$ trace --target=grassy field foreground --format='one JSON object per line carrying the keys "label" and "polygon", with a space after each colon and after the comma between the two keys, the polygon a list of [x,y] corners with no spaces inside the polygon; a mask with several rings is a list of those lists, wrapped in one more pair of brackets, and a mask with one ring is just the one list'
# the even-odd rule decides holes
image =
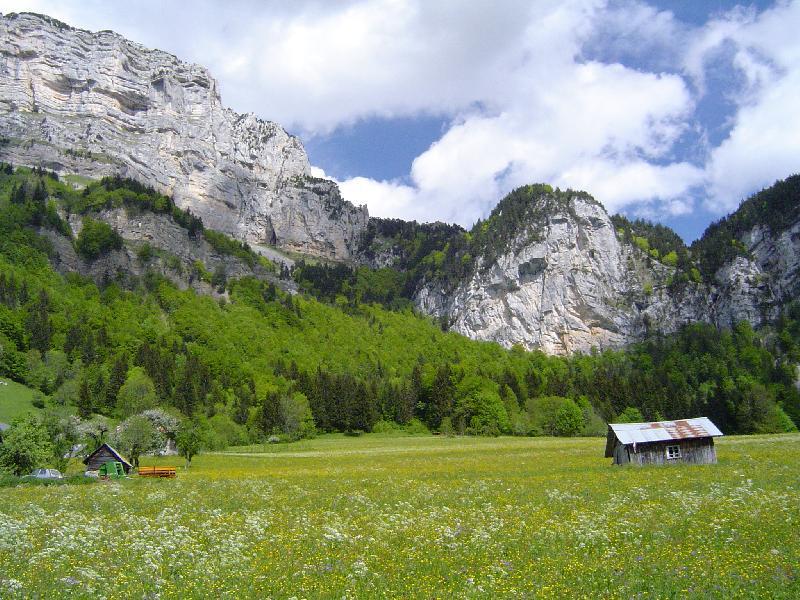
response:
{"label": "grassy field foreground", "polygon": [[718,443],[718,466],[619,468],[602,458],[604,439],[581,439],[378,437],[327,439],[266,448],[270,452],[202,456],[175,480],[131,480],[85,486],[17,487],[0,490],[0,597],[304,598],[436,597],[633,598],[800,598],[800,435],[725,438]]}

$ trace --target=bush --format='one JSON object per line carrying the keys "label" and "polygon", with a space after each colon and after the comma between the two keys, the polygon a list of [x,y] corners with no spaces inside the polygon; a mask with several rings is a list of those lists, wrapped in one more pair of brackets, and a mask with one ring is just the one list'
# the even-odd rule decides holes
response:
{"label": "bush", "polygon": [[497,384],[485,378],[478,376],[467,376],[457,386],[457,399],[455,404],[453,417],[458,424],[459,431],[465,429],[466,433],[477,435],[497,435],[510,430],[509,418],[504,404],[497,390]]}
{"label": "bush", "polygon": [[149,243],[145,242],[140,247],[137,251],[137,257],[140,263],[144,265],[150,262],[153,258],[155,254],[153,247]]}
{"label": "bush", "polygon": [[645,419],[641,412],[638,408],[632,407],[627,407],[615,418],[615,423],[638,423],[645,422]]}
{"label": "bush", "polygon": [[778,433],[795,432],[798,430],[794,423],[781,407],[776,404],[773,403],[767,408],[766,413],[759,423],[755,425],[755,433]]}
{"label": "bush", "polygon": [[534,398],[529,400],[526,407],[531,419],[531,431],[536,435],[570,436],[577,435],[584,428],[584,414],[581,409],[572,399],[558,396],[545,396]]}
{"label": "bush", "polygon": [[583,426],[579,435],[586,436],[605,436],[607,432],[607,424],[597,412],[592,405],[586,396],[581,396],[575,401],[583,413]]}
{"label": "bush", "polygon": [[28,474],[34,469],[48,466],[48,462],[52,455],[52,446],[45,429],[38,417],[32,414],[27,414],[15,420],[12,424],[11,428],[4,436],[3,442],[0,446],[0,470],[13,475],[23,475]]}
{"label": "bush", "polygon": [[451,417],[447,416],[442,419],[439,429],[440,433],[447,436],[452,436],[455,434],[455,430],[452,421]]}
{"label": "bush", "polygon": [[373,425],[372,432],[375,433],[389,434],[390,433],[400,433],[405,431],[403,427],[397,423],[393,421],[383,420],[379,420]]}
{"label": "bush", "polygon": [[122,248],[123,241],[120,235],[110,226],[104,222],[95,220],[89,217],[85,217],[83,221],[83,226],[75,244],[76,250],[80,256],[89,261],[94,260],[100,256],[112,250],[118,250]]}
{"label": "bush", "polygon": [[248,439],[245,428],[233,421],[228,415],[219,413],[208,419],[208,424],[213,434],[209,436],[209,450],[219,450],[229,446],[247,445]]}
{"label": "bush", "polygon": [[408,434],[413,435],[418,435],[425,434],[430,435],[430,431],[426,425],[423,422],[416,418],[412,418],[404,427],[404,429]]}
{"label": "bush", "polygon": [[583,412],[573,401],[568,399],[558,410],[555,416],[554,427],[554,433],[558,436],[575,436],[583,429]]}
{"label": "bush", "polygon": [[0,474],[0,488],[9,487],[14,487],[19,485],[36,486],[50,486],[73,485],[90,485],[102,481],[98,478],[94,477],[87,477],[83,475],[75,475],[58,479],[48,479],[26,478],[23,476],[17,476],[5,474]]}

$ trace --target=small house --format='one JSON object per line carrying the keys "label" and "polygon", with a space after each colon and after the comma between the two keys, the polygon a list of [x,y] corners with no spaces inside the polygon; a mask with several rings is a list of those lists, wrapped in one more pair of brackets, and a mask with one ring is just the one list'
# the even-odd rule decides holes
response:
{"label": "small house", "polygon": [[112,447],[106,443],[102,443],[97,449],[84,459],[84,463],[87,471],[99,471],[100,467],[105,463],[114,461],[122,463],[125,473],[128,474],[134,467]]}
{"label": "small house", "polygon": [[710,464],[717,462],[714,444],[714,437],[723,436],[722,432],[706,417],[681,420],[640,423],[609,424],[605,454],[606,458],[613,457],[613,464],[662,464],[679,463]]}

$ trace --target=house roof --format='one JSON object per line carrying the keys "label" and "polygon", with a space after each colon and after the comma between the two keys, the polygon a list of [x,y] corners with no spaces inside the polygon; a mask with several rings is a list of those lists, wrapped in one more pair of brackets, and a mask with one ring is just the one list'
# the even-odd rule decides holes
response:
{"label": "house roof", "polygon": [[643,423],[609,424],[606,452],[605,457],[611,457],[615,438],[624,445],[639,443],[657,442],[687,439],[697,439],[722,436],[722,432],[706,417],[688,419]]}
{"label": "house roof", "polygon": [[88,464],[93,457],[105,448],[116,458],[116,460],[126,465],[130,468],[134,467],[112,447],[108,443],[103,443],[94,451],[83,460],[84,464]]}

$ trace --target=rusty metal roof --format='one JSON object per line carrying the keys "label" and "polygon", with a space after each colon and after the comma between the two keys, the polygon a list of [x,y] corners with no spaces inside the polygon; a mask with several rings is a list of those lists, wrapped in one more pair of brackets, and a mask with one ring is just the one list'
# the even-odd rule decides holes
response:
{"label": "rusty metal roof", "polygon": [[722,432],[706,417],[688,419],[643,423],[609,424],[608,440],[606,456],[610,456],[609,451],[613,444],[613,437],[615,437],[623,444],[645,443],[685,439],[695,439],[722,436]]}
{"label": "rusty metal roof", "polygon": [[666,441],[674,439],[690,439],[720,436],[724,434],[706,417],[682,420],[641,423],[609,424],[619,440],[625,444],[658,441]]}

